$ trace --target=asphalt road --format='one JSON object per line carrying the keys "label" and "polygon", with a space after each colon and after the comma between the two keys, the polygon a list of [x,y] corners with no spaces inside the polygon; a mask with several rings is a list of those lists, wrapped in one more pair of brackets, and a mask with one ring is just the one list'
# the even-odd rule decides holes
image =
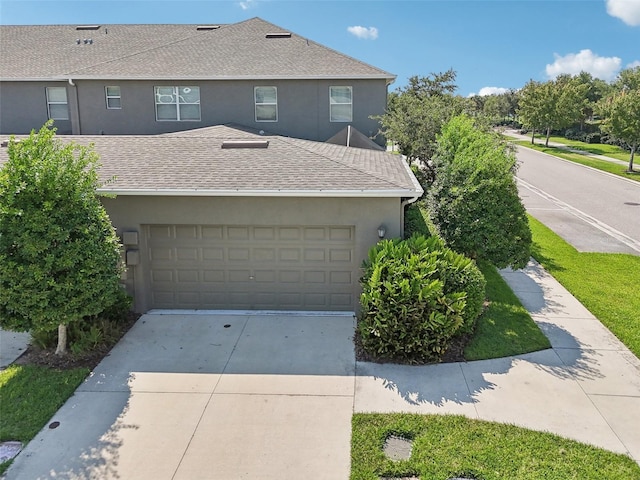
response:
{"label": "asphalt road", "polygon": [[580,251],[629,253],[640,255],[640,183],[618,177],[519,146],[517,155],[519,166],[517,175],[520,195],[528,212],[557,233]]}

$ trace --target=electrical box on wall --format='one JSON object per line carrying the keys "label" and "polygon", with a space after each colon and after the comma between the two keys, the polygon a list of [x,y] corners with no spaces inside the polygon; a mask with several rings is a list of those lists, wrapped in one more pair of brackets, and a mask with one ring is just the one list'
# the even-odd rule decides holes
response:
{"label": "electrical box on wall", "polygon": [[139,264],[139,251],[137,250],[127,250],[126,253],[126,265],[129,266],[134,266]]}
{"label": "electrical box on wall", "polygon": [[122,243],[125,245],[138,245],[138,232],[136,231],[126,231],[122,233]]}

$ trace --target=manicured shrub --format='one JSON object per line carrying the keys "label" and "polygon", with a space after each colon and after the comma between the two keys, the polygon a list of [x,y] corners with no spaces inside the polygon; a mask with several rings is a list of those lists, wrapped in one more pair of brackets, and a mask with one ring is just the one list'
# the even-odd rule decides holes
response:
{"label": "manicured shrub", "polygon": [[443,127],[438,139],[438,147],[434,162],[436,170],[435,180],[427,192],[426,201],[431,218],[438,232],[450,248],[471,258],[487,260],[499,268],[508,267],[523,268],[530,258],[531,235],[525,209],[519,196],[515,176],[517,166],[514,152],[509,145],[496,135],[478,127],[472,118],[458,115]]}
{"label": "manicured shrub", "polygon": [[441,238],[415,235],[407,240],[383,240],[370,250],[368,259],[364,264],[364,274],[361,280],[363,291],[361,298],[361,312],[358,324],[358,330],[363,348],[374,357],[411,363],[436,362],[444,354],[452,338],[457,334],[471,331],[482,308],[485,283],[484,278],[473,261],[445,247]]}
{"label": "manicured shrub", "polygon": [[601,134],[596,132],[594,132],[586,135],[585,142],[591,144],[597,144],[601,143]]}

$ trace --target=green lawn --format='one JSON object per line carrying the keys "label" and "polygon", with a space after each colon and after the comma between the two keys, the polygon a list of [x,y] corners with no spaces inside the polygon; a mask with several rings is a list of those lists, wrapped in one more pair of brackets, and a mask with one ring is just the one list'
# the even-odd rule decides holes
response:
{"label": "green lawn", "polygon": [[[402,414],[355,414],[352,419],[351,480],[378,480],[382,477],[398,478],[416,476],[423,480],[446,480],[456,476],[489,480],[515,479],[520,480],[605,480],[627,480],[640,478],[640,466],[628,457],[547,433],[542,433],[508,425],[469,419],[461,416]],[[384,455],[382,448],[386,438],[391,434],[403,436],[414,440],[410,460],[392,461]]]}
{"label": "green lawn", "polygon": [[[640,172],[635,167],[633,172],[627,172],[627,164],[623,165],[583,155],[579,153],[572,153],[557,147],[548,147],[538,144],[533,145],[529,142],[525,141],[514,141],[515,144],[542,152],[567,160],[616,175],[625,178],[640,182]],[[628,162],[628,155],[626,160]]]}
{"label": "green lawn", "polygon": [[[585,152],[599,155],[603,155],[623,161],[628,162],[630,156],[630,152],[625,150],[618,146],[606,144],[592,144],[575,140],[569,140],[563,137],[557,136],[551,136],[549,141],[553,143],[560,143],[572,148],[573,149],[581,150]],[[536,135],[536,139],[540,140],[541,142],[545,141],[546,136],[542,135]],[[532,145],[529,140],[529,145]]]}
{"label": "green lawn", "polygon": [[[476,328],[472,337],[464,352],[465,359],[469,361],[503,357],[517,355],[550,348],[550,343],[546,337],[531,318],[528,312],[500,275],[494,266],[486,262],[480,262],[478,266],[487,280],[486,295],[489,306],[478,319]],[[427,236],[434,234],[435,228],[430,221],[428,213],[423,205],[418,203],[410,206],[407,210],[405,216],[405,237],[417,232]]]}
{"label": "green lawn", "polygon": [[[58,371],[43,367],[33,366],[12,365],[0,372],[0,402],[2,413],[0,417],[0,441],[17,440],[26,444],[41,430],[46,423],[71,395],[89,373],[88,369],[81,368],[65,371]],[[0,475],[8,468],[10,462],[0,463]]]}
{"label": "green lawn", "polygon": [[530,216],[529,220],[533,236],[532,256],[589,310],[637,356],[640,357],[640,256],[624,254],[586,253],[579,252],[540,222]]}
{"label": "green lawn", "polygon": [[464,352],[465,359],[469,361],[510,356],[550,348],[550,344],[547,338],[533,321],[528,312],[522,305],[517,297],[499,274],[495,267],[485,262],[480,262],[479,266],[487,281],[486,294],[489,303],[488,307],[479,318],[475,332]]}

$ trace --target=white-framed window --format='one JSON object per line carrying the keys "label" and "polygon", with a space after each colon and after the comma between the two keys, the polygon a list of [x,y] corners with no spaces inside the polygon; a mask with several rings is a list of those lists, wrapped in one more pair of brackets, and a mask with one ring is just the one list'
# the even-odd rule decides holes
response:
{"label": "white-framed window", "polygon": [[254,88],[255,108],[255,116],[256,122],[278,122],[277,97],[277,88],[273,86],[259,86]]}
{"label": "white-framed window", "polygon": [[105,86],[106,108],[109,109],[122,109],[121,100],[121,93],[120,86]]}
{"label": "white-framed window", "polygon": [[329,86],[330,108],[330,122],[352,122],[352,86]]}
{"label": "white-framed window", "polygon": [[156,121],[201,121],[200,102],[200,91],[198,86],[156,86],[154,89],[155,96],[156,116]]}
{"label": "white-framed window", "polygon": [[66,87],[46,87],[46,92],[48,115],[48,119],[59,120],[69,120],[69,114]]}

